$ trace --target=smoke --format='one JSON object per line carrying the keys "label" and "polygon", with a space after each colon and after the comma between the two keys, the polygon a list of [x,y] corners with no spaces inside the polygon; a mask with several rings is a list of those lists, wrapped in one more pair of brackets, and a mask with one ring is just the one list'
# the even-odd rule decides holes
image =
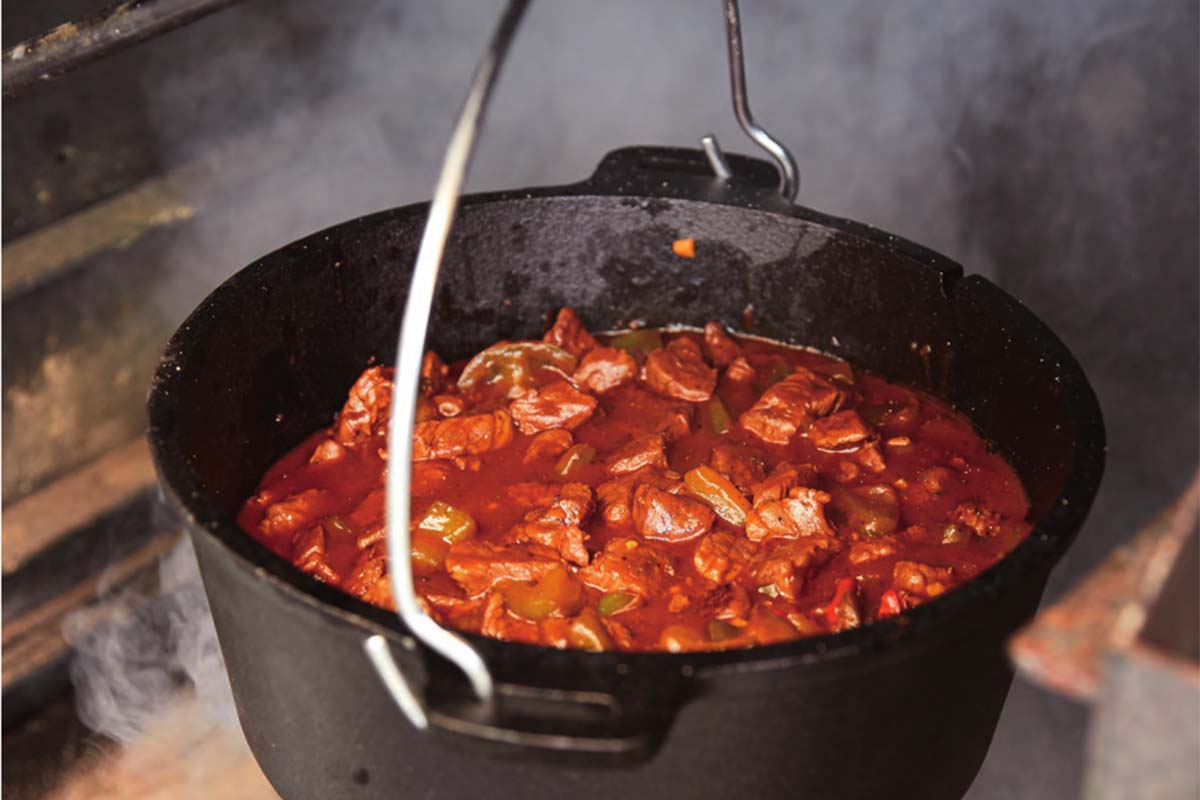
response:
{"label": "smoke", "polygon": [[237,722],[232,696],[190,540],[184,536],[159,564],[159,590],[152,595],[126,590],[114,603],[104,605],[104,617],[96,620],[97,612],[88,610],[73,613],[64,622],[63,635],[75,651],[70,669],[79,717],[90,729],[123,743],[136,742],[168,712],[183,702],[197,700],[191,722],[205,730],[236,730]]}

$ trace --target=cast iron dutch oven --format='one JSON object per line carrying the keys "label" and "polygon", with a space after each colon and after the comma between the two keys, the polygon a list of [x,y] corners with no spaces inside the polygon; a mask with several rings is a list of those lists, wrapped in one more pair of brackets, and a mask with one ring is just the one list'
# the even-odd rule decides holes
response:
{"label": "cast iron dutch oven", "polygon": [[[481,711],[456,670],[412,640],[396,617],[317,582],[270,553],[235,526],[235,513],[269,465],[313,431],[329,424],[359,372],[374,361],[390,362],[427,205],[408,206],[343,223],[276,251],[234,275],[204,301],[173,336],[149,395],[150,439],[163,490],[191,532],[246,739],[270,781],[287,798],[551,797],[590,798],[672,797],[947,798],[964,794],[984,758],[1011,680],[1003,648],[1005,637],[1034,613],[1051,569],[1080,529],[1102,476],[1106,438],[1097,401],[1075,358],[1047,327],[1009,295],[938,254],[872,228],[785,203],[775,190],[776,172],[764,162],[733,156],[733,180],[717,181],[699,151],[630,147],[607,155],[591,178],[579,184],[466,197],[448,247],[429,342],[444,356],[464,357],[497,340],[541,336],[547,311],[573,305],[592,330],[717,320],[733,328],[822,349],[884,376],[938,393],[968,415],[1018,470],[1030,496],[1036,528],[1009,557],[974,580],[900,617],[844,633],[728,653],[579,653],[471,637],[499,683],[499,712]],[[374,632],[386,635],[411,681],[423,689],[432,729],[420,733],[400,714],[364,655],[363,640]],[[669,245],[683,235],[697,238],[696,258],[676,259]]]}

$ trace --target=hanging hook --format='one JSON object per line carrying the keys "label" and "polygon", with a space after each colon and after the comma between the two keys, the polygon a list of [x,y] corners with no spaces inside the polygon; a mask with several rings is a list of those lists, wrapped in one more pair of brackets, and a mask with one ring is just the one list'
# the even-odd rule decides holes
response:
{"label": "hanging hook", "polygon": [[[798,169],[794,157],[786,147],[755,122],[749,107],[743,53],[739,5],[737,0],[724,0],[731,84],[734,112],[741,127],[752,140],[771,155],[780,173],[780,192],[788,201],[794,201],[799,189]],[[714,138],[711,147],[705,142],[705,151],[713,163],[713,149],[719,151]]]}

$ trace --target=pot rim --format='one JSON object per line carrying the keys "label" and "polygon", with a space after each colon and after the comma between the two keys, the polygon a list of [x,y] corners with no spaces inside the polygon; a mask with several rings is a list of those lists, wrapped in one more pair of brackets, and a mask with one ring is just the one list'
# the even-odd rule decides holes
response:
{"label": "pot rim", "polygon": [[[840,633],[806,637],[784,643],[729,650],[674,653],[651,651],[595,653],[510,642],[464,633],[488,660],[552,653],[588,660],[597,665],[635,665],[703,673],[784,668],[798,664],[826,662],[882,650],[945,629],[944,621],[1004,592],[1011,585],[1049,571],[1067,549],[1082,525],[1099,488],[1106,454],[1105,430],[1098,401],[1077,360],[1050,328],[1010,295],[995,287],[1021,333],[1034,339],[1058,361],[1060,389],[1075,432],[1075,448],[1063,488],[1049,512],[1036,522],[1030,534],[997,564],[941,596],[894,617]],[[154,374],[148,396],[148,439],[161,487],[189,528],[212,538],[240,565],[293,599],[363,629],[365,634],[380,633],[411,648],[413,639],[397,616],[307,576],[247,534],[211,500],[188,461],[177,427],[179,388],[186,376],[190,341],[214,326],[228,302],[271,274],[285,253],[333,235],[427,214],[428,202],[384,210],[333,225],[264,256],[226,279],[199,304],[173,335]],[[692,153],[661,148],[623,148],[607,155],[594,177],[581,183],[469,195],[461,198],[461,209],[526,200],[624,196],[639,202],[668,201],[726,206],[801,219],[880,246],[941,273],[948,297],[963,283],[991,283],[978,275],[963,276],[961,266],[934,251],[871,226],[782,202],[772,190],[735,183],[730,192],[696,191],[696,183],[628,180],[618,183],[597,180],[612,159],[624,160],[650,153]],[[769,166],[755,159],[731,156],[736,167]]]}

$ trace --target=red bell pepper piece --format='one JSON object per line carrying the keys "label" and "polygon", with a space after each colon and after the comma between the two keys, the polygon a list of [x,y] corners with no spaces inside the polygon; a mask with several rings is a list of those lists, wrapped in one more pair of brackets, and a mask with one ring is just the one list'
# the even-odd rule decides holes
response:
{"label": "red bell pepper piece", "polygon": [[877,617],[882,619],[900,614],[904,609],[903,602],[895,589],[890,589],[882,595]]}

